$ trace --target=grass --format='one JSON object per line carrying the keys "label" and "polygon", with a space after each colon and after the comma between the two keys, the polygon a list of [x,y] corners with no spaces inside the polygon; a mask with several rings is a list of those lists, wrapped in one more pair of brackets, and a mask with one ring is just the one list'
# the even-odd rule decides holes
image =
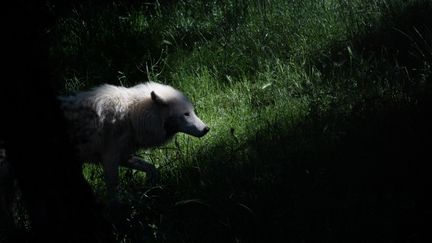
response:
{"label": "grass", "polygon": [[[64,7],[52,5],[52,10],[59,20],[51,35],[53,40],[50,54],[53,62],[53,74],[59,81],[56,85],[61,93],[87,88],[105,82],[121,85],[131,85],[148,79],[170,84],[184,91],[193,101],[200,116],[213,129],[203,139],[194,139],[181,134],[163,148],[138,153],[158,166],[163,177],[159,188],[146,188],[143,173],[122,170],[121,196],[126,205],[115,223],[119,242],[202,242],[321,241],[418,240],[422,232],[415,220],[424,213],[417,208],[426,202],[421,198],[427,176],[420,168],[429,168],[417,155],[425,154],[425,136],[430,133],[425,116],[429,102],[432,58],[431,14],[432,6],[428,1],[349,1],[339,0],[317,1],[263,1],[251,0],[203,1],[181,0],[170,4],[154,1],[144,3],[116,1],[110,2],[89,1]],[[102,199],[104,190],[99,167],[86,166],[83,173]]]}

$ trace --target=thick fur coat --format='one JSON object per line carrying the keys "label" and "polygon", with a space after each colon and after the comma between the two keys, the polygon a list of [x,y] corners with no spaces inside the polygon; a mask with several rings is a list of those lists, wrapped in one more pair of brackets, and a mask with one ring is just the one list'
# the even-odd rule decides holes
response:
{"label": "thick fur coat", "polygon": [[198,137],[203,136],[210,130],[196,115],[189,99],[179,91],[170,86],[152,82],[135,85],[129,88],[104,84],[89,91],[79,92],[73,95],[60,97],[61,104],[66,118],[70,123],[70,133],[80,158],[84,162],[102,162],[107,189],[113,193],[118,183],[118,167],[121,165],[147,172],[150,179],[154,181],[157,173],[154,166],[131,155],[139,149],[155,147],[164,144],[178,132],[183,132]]}

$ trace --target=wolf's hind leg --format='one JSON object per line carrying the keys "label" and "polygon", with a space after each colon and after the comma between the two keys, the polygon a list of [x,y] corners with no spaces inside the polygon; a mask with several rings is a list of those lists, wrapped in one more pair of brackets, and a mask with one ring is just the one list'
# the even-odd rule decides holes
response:
{"label": "wolf's hind leg", "polygon": [[155,166],[152,164],[136,156],[132,156],[127,162],[122,164],[123,166],[145,172],[148,178],[147,180],[151,186],[155,186],[157,183],[159,179],[159,173]]}

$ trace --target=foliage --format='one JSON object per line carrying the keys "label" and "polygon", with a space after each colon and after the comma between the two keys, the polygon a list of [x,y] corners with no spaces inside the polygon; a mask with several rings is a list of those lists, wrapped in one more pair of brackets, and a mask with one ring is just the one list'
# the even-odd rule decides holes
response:
{"label": "foliage", "polygon": [[[431,94],[432,36],[431,5],[429,1],[348,1],[342,0],[308,1],[256,0],[202,1],[196,0],[129,2],[116,0],[112,2],[92,1],[71,4],[69,8],[51,5],[51,12],[59,18],[52,32],[51,57],[60,92],[68,92],[107,82],[127,86],[150,79],[170,84],[182,90],[193,100],[200,115],[213,130],[201,140],[181,135],[161,149],[140,152],[141,156],[157,165],[163,175],[160,187],[146,188],[143,173],[122,170],[122,199],[126,205],[115,223],[120,242],[205,242],[298,241],[407,240],[423,233],[405,221],[416,220],[422,212],[416,208],[424,202],[421,197],[426,176],[422,171],[427,168],[419,156],[425,153],[425,140],[431,131],[425,118]],[[99,168],[86,166],[85,174],[97,193],[103,198],[103,188]],[[397,233],[401,226],[405,231]]]}

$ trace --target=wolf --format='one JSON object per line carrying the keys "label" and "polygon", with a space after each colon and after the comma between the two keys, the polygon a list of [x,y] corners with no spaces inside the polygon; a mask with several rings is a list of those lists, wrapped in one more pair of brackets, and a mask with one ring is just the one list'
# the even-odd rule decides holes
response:
{"label": "wolf", "polygon": [[146,172],[150,184],[156,184],[158,172],[153,165],[133,155],[138,149],[147,149],[163,145],[171,139],[175,134],[180,132],[197,137],[201,137],[208,133],[210,129],[197,115],[191,102],[182,92],[170,86],[154,82],[146,82],[127,88],[127,87],[104,84],[87,91],[83,91],[67,96],[60,96],[59,100],[66,119],[70,124],[70,130],[71,138],[76,147],[80,161],[92,163],[101,162],[108,196],[112,198],[116,196],[119,177],[119,165]]}

